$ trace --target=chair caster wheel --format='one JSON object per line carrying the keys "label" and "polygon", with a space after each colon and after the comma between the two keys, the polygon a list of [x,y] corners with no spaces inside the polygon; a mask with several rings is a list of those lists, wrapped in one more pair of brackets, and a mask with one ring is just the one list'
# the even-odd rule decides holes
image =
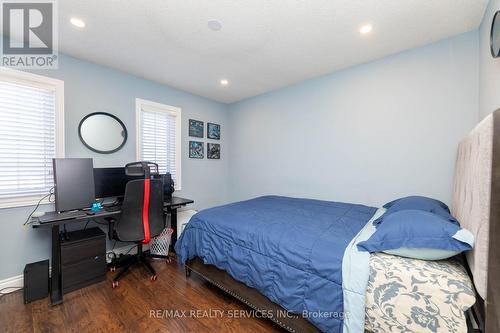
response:
{"label": "chair caster wheel", "polygon": [[112,288],[114,289],[118,287],[119,283],[118,281],[113,281],[112,284]]}
{"label": "chair caster wheel", "polygon": [[114,266],[112,266],[109,268],[110,272],[115,272],[116,271],[116,267]]}
{"label": "chair caster wheel", "polygon": [[156,275],[152,275],[150,278],[151,281],[153,282],[157,280],[157,276]]}

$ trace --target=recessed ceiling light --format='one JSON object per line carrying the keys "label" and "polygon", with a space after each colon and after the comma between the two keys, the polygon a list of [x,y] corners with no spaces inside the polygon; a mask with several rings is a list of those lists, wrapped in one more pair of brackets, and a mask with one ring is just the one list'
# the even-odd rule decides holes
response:
{"label": "recessed ceiling light", "polygon": [[82,20],[78,18],[74,17],[73,17],[70,19],[70,23],[79,28],[84,28],[85,26],[85,22]]}
{"label": "recessed ceiling light", "polygon": [[222,79],[221,81],[220,79],[220,84],[224,86],[227,85],[228,85],[229,81],[226,79]]}
{"label": "recessed ceiling light", "polygon": [[218,31],[222,29],[222,25],[219,21],[215,20],[209,20],[207,24],[208,28],[213,31]]}
{"label": "recessed ceiling light", "polygon": [[361,34],[367,34],[369,33],[373,30],[373,26],[371,24],[367,24],[362,26],[361,27],[359,31]]}

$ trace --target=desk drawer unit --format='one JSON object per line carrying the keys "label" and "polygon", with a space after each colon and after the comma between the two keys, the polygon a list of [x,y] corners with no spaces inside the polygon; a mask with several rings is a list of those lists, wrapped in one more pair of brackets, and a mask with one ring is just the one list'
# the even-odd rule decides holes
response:
{"label": "desk drawer unit", "polygon": [[81,230],[67,233],[67,237],[62,240],[60,249],[61,253],[62,279],[63,293],[67,293],[104,280],[106,273],[106,241],[105,234],[98,228],[90,228],[92,229]]}

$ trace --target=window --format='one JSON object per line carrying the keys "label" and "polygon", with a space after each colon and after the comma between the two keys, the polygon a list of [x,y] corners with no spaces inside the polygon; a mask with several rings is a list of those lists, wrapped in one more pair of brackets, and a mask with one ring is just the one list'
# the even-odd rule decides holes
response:
{"label": "window", "polygon": [[138,160],[150,161],[158,164],[160,173],[170,172],[175,183],[175,190],[181,190],[181,146],[180,142],[181,138],[181,109],[179,108],[140,99],[136,99],[137,147],[137,156]]}
{"label": "window", "polygon": [[28,73],[2,68],[0,72],[0,208],[37,204],[40,199],[48,194],[53,185],[52,158],[64,156],[63,103],[64,85],[62,81]]}

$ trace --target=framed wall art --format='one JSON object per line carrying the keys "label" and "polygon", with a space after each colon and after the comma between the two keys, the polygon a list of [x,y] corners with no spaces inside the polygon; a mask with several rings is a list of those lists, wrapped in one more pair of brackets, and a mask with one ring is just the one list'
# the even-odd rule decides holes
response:
{"label": "framed wall art", "polygon": [[204,122],[202,121],[197,120],[189,119],[189,136],[194,137],[204,138]]}
{"label": "framed wall art", "polygon": [[220,159],[220,144],[212,143],[207,143],[207,159]]}
{"label": "framed wall art", "polygon": [[210,139],[220,140],[220,126],[219,124],[211,123],[207,123],[207,137]]}
{"label": "framed wall art", "polygon": [[204,158],[204,144],[203,142],[193,141],[189,141],[189,158],[202,159]]}

